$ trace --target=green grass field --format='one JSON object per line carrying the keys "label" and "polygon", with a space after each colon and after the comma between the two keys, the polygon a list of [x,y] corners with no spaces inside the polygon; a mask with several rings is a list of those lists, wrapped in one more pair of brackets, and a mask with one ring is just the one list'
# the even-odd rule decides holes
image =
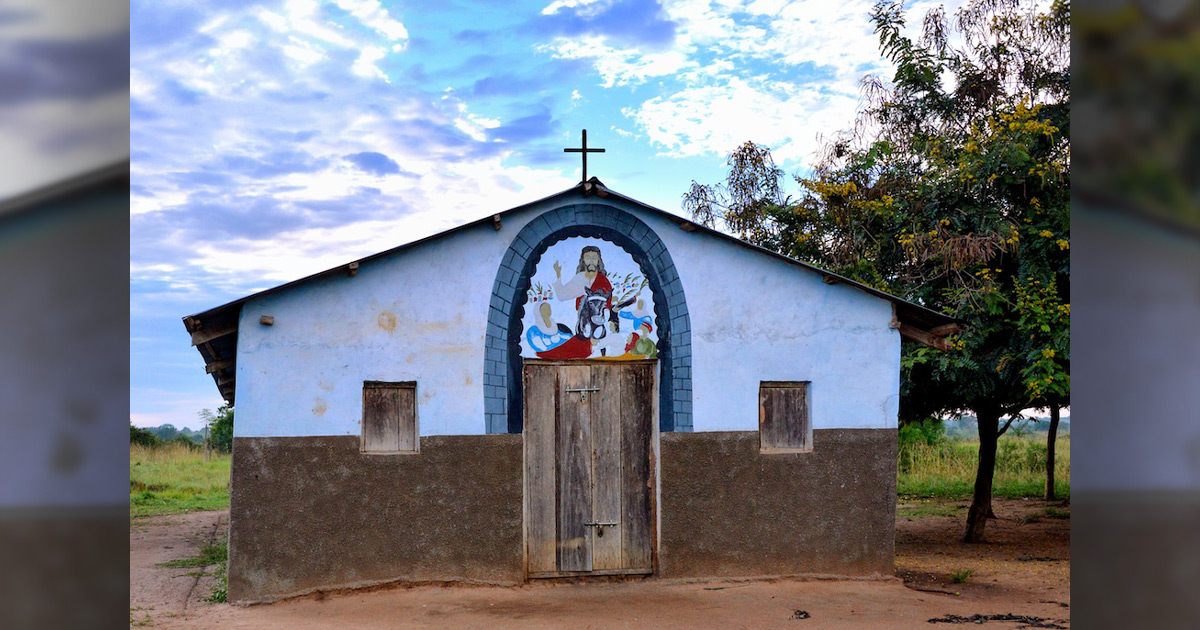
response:
{"label": "green grass field", "polygon": [[180,445],[168,445],[153,447],[130,445],[130,516],[144,516],[202,510],[216,510],[229,508],[230,455],[211,453],[209,461],[205,463],[203,452]]}
{"label": "green grass field", "polygon": [[[898,492],[901,496],[916,497],[967,498],[972,494],[978,455],[978,441],[952,440],[942,437],[934,440],[910,439],[903,435],[900,440],[899,459]],[[1045,485],[1046,455],[1045,436],[1006,436],[1000,437],[992,495],[1005,498],[1042,497]],[[1056,442],[1055,489],[1059,498],[1066,499],[1070,494],[1070,435],[1061,435]]]}

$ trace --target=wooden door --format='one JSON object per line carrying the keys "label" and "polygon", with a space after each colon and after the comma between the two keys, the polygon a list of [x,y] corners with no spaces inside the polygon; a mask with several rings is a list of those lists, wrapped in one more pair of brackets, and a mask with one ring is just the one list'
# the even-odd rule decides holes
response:
{"label": "wooden door", "polygon": [[581,361],[559,362],[527,360],[524,367],[524,409],[526,548],[527,572],[530,577],[551,577],[567,575],[652,573],[654,561],[654,477],[653,446],[656,399],[655,361]]}

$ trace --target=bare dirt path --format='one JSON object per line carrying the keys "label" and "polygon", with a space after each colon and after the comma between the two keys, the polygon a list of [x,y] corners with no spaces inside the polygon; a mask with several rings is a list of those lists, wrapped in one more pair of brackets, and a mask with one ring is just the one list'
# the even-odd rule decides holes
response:
{"label": "bare dirt path", "polygon": [[[265,605],[246,607],[202,603],[213,586],[203,577],[188,596],[188,569],[165,569],[154,565],[165,560],[193,555],[210,534],[224,535],[225,513],[204,513],[137,520],[131,531],[131,624],[159,628],[351,629],[368,628],[774,628],[803,629],[946,628],[976,626],[976,616],[1028,616],[1045,619],[1042,626],[1014,620],[983,621],[986,628],[1069,627],[1069,529],[1068,508],[1038,501],[997,501],[996,511],[1003,519],[988,524],[993,543],[966,546],[958,542],[963,520],[955,502],[902,503],[897,526],[897,579],[882,581],[802,581],[798,580],[681,582],[652,579],[620,582],[539,582],[517,587],[418,586],[316,595]],[[971,570],[964,582],[956,583],[951,575]],[[946,623],[929,624],[930,619],[946,619]]]}
{"label": "bare dirt path", "polygon": [[228,511],[220,511],[137,518],[131,521],[130,534],[130,622],[133,627],[151,626],[160,628],[164,621],[174,619],[184,620],[213,612],[204,600],[211,594],[215,578],[212,574],[215,566],[179,568],[163,567],[162,563],[198,555],[202,547],[227,536]]}

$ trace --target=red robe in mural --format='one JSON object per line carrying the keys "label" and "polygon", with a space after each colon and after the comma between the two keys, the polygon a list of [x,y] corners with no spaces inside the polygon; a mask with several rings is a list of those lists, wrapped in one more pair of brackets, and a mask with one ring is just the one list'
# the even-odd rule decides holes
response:
{"label": "red robe in mural", "polygon": [[[562,344],[548,351],[536,353],[539,358],[557,360],[579,359],[591,357],[593,347],[591,339],[579,333],[577,327],[577,334]],[[588,289],[594,294],[598,292],[606,295],[605,310],[611,308],[613,288],[605,274],[598,273]],[[585,306],[584,301],[586,294],[581,292],[575,299],[575,303],[577,311]],[[578,283],[574,278],[567,286]]]}

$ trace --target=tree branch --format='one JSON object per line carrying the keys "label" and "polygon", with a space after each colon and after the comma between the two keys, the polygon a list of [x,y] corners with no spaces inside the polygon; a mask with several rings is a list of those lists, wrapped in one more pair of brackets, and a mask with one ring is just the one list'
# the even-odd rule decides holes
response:
{"label": "tree branch", "polygon": [[1008,420],[998,432],[996,437],[1002,437],[1009,428],[1015,419],[1016,420],[1019,416],[1020,418],[1019,414],[1010,415]]}

